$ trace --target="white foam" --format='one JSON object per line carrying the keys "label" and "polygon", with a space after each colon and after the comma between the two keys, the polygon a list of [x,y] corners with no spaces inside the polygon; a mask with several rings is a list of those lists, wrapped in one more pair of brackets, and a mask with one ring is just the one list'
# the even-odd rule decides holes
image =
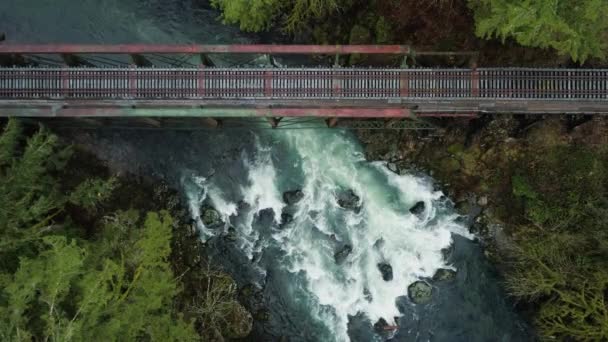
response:
{"label": "white foam", "polygon": [[[454,223],[450,217],[438,218],[433,226],[428,223],[437,216],[433,203],[442,195],[421,179],[411,176],[394,174],[378,163],[371,165],[361,162],[361,154],[353,146],[353,142],[341,135],[321,136],[319,132],[305,131],[286,136],[300,156],[306,180],[303,190],[305,195],[300,204],[295,227],[283,244],[289,258],[286,265],[292,273],[304,272],[308,281],[308,290],[317,300],[316,314],[322,322],[330,322],[337,341],[348,341],[347,328],[348,316],[364,313],[373,323],[381,317],[394,324],[393,318],[400,315],[395,303],[396,298],[407,294],[407,286],[421,277],[431,277],[439,267],[449,267],[443,260],[441,250],[451,244],[451,232],[465,232],[464,228]],[[359,215],[339,208],[336,204],[335,193],[341,189],[353,189],[362,199],[363,207]],[[343,265],[335,265],[334,254],[343,242],[352,244],[353,250]],[[393,281],[383,281],[377,265],[381,262],[388,262],[393,268]],[[422,219],[409,213],[409,208],[418,201],[424,201],[426,209]],[[345,226],[331,226],[327,221],[327,217],[345,215]],[[313,233],[315,229],[325,234],[335,234],[339,242],[317,239]],[[373,300],[369,303],[363,294],[367,288]],[[317,210],[320,214],[313,217],[302,214]],[[380,248],[374,246],[380,238],[384,242]]]}

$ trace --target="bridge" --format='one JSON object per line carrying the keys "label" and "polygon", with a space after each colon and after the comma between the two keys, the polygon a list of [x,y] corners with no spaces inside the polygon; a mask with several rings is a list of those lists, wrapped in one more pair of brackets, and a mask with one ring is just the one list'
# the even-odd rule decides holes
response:
{"label": "bridge", "polygon": [[[608,69],[479,68],[475,67],[442,69],[408,68],[407,61],[415,53],[409,47],[398,45],[354,45],[336,46],[290,45],[28,45],[0,44],[0,116],[61,120],[68,118],[96,125],[128,119],[135,119],[152,127],[170,127],[177,122],[214,127],[245,122],[249,119],[265,118],[273,129],[321,119],[329,127],[428,129],[433,127],[423,118],[460,117],[468,118],[483,114],[608,114]],[[342,66],[346,55],[383,55],[382,63],[395,62],[396,67]],[[277,55],[332,56],[318,59],[299,60],[310,66],[295,66],[279,62]],[[225,63],[225,55],[257,57],[244,65],[236,66]],[[332,67],[314,67],[326,61],[333,61]],[[438,52],[416,52],[418,56]],[[448,55],[460,53],[438,53]]]}

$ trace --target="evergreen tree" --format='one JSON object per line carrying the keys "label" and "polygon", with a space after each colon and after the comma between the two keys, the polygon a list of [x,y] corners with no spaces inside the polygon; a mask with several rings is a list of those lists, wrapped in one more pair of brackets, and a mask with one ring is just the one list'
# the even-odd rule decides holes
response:
{"label": "evergreen tree", "polygon": [[605,15],[608,11],[608,2],[604,0],[585,0],[575,1],[541,0],[468,0],[475,13],[476,29],[476,34],[481,37],[486,38],[498,37],[502,39],[513,38],[521,45],[544,48],[554,48],[560,53],[570,56],[576,62],[583,62],[591,57],[604,58],[608,31],[608,23],[605,19]]}

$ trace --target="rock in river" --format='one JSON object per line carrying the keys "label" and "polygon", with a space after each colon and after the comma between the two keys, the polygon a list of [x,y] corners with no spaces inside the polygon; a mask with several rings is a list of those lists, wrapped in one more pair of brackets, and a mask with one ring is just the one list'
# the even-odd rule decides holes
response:
{"label": "rock in river", "polygon": [[291,190],[293,191],[288,191],[283,194],[283,198],[284,202],[288,205],[293,205],[297,203],[304,197],[304,193],[300,190]]}
{"label": "rock in river", "polygon": [[335,252],[334,257],[336,264],[342,264],[350,254],[352,251],[352,246],[348,244],[345,244],[344,246]]}
{"label": "rock in river", "polygon": [[421,304],[426,303],[431,300],[432,292],[432,287],[427,283],[423,281],[417,281],[408,286],[408,295],[411,301],[417,304]]}
{"label": "rock in river", "polygon": [[409,209],[410,213],[414,214],[415,215],[420,216],[424,213],[425,209],[425,203],[422,201],[418,201],[414,206]]}
{"label": "rock in river", "polygon": [[435,274],[432,279],[435,281],[448,281],[454,279],[456,275],[456,271],[449,269],[441,268],[440,267]]}
{"label": "rock in river", "polygon": [[382,275],[383,280],[387,281],[391,281],[393,278],[393,273],[392,266],[388,263],[379,263],[377,266]]}
{"label": "rock in river", "polygon": [[359,213],[360,207],[360,197],[352,190],[348,190],[346,191],[342,191],[337,194],[337,202],[340,207],[345,209],[352,210]]}
{"label": "rock in river", "polygon": [[201,211],[201,219],[204,225],[208,228],[216,228],[223,225],[223,222],[220,213],[216,210],[210,207],[203,207]]}

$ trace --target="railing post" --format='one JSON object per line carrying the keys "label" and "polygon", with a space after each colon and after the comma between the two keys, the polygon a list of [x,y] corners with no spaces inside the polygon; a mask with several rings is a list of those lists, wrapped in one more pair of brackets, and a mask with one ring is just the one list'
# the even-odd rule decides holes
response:
{"label": "railing post", "polygon": [[471,70],[471,97],[480,97],[480,77],[478,69],[477,69],[475,65]]}
{"label": "railing post", "polygon": [[132,98],[136,98],[137,87],[136,70],[136,66],[131,64],[128,70],[129,93],[129,94]]}
{"label": "railing post", "polygon": [[272,97],[273,95],[272,83],[273,79],[273,71],[268,70],[264,72],[264,95],[267,97]]}
{"label": "railing post", "polygon": [[203,64],[199,64],[197,71],[198,76],[197,79],[198,84],[197,85],[197,95],[201,98],[205,96],[205,65]]}
{"label": "railing post", "polygon": [[63,65],[60,72],[61,88],[59,94],[60,97],[64,97],[64,98],[68,96],[69,82],[67,65]]}
{"label": "railing post", "polygon": [[400,77],[400,97],[408,97],[409,95],[409,81],[408,72],[403,70],[399,71]]}

